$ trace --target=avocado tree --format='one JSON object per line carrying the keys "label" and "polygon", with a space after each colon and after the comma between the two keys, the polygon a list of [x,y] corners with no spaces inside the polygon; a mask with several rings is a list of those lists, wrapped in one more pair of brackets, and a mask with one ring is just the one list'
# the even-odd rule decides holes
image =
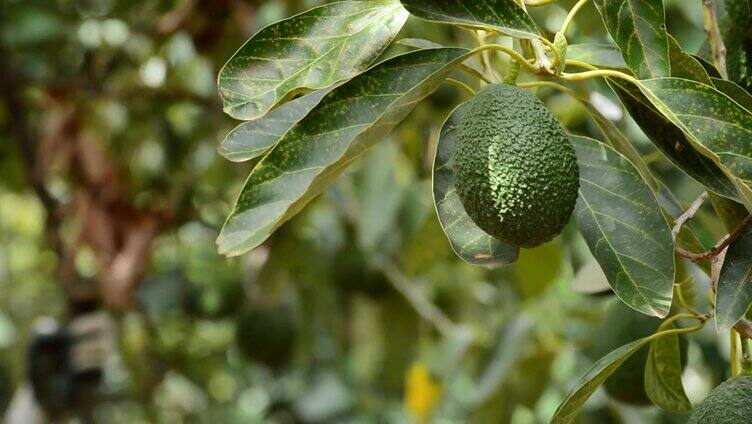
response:
{"label": "avocado tree", "polygon": [[[460,260],[483,267],[498,267],[516,261],[521,248],[536,246],[557,236],[571,216],[625,311],[650,321],[631,337],[606,350],[561,403],[551,421],[572,422],[592,393],[636,354],[650,348],[637,365],[644,366],[644,398],[666,411],[687,413],[693,410],[680,379],[685,356],[682,339],[713,321],[718,332],[732,334],[732,379],[710,397],[750,397],[752,365],[749,343],[752,325],[744,316],[752,302],[752,216],[752,95],[749,91],[752,3],[746,0],[728,0],[729,20],[719,26],[720,9],[714,0],[696,0],[704,18],[707,43],[698,55],[689,54],[668,31],[663,0],[594,0],[610,39],[609,45],[569,39],[567,33],[588,0],[577,0],[554,35],[542,31],[533,17],[557,0],[493,0],[466,2],[455,0],[371,0],[333,2],[262,28],[236,52],[219,73],[218,83],[226,114],[243,121],[224,139],[219,152],[230,161],[256,161],[216,242],[220,254],[238,256],[256,248],[338,178],[356,160],[387,136],[423,100],[446,83],[455,86],[468,98],[448,116],[433,143],[433,192],[435,209],[447,240]],[[663,157],[706,190],[686,208],[677,201],[665,176],[658,174],[626,134],[593,103],[593,90],[616,96]],[[552,90],[570,95],[586,109],[603,135],[599,140],[567,132],[533,94]],[[430,40],[397,36],[410,17],[458,28],[455,45],[442,45]],[[729,233],[707,249],[692,229],[691,219],[708,201]],[[708,307],[687,301],[684,266],[692,261],[710,275]],[[750,422],[749,404],[741,412],[726,422]],[[705,410],[697,422],[719,416]],[[616,318],[605,325],[615,327],[627,319]]]}

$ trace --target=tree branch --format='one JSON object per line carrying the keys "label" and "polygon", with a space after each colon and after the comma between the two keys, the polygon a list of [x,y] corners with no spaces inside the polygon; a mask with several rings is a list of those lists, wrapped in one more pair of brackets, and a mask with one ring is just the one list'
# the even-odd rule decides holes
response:
{"label": "tree branch", "polygon": [[717,256],[731,244],[739,238],[743,232],[752,222],[752,215],[746,217],[742,223],[737,228],[722,239],[713,247],[709,250],[701,253],[690,252],[683,249],[677,248],[676,252],[681,256],[696,262],[709,259]]}
{"label": "tree branch", "polygon": [[715,0],[701,0],[703,8],[704,28],[707,33],[713,56],[714,63],[723,79],[728,79],[728,75],[726,65],[726,49],[720,31],[717,18],[717,10]]}
{"label": "tree branch", "polygon": [[708,197],[708,192],[703,192],[698,198],[694,200],[687,210],[679,217],[675,220],[675,224],[672,230],[672,237],[675,241],[683,226],[688,220],[692,219],[702,205]]}

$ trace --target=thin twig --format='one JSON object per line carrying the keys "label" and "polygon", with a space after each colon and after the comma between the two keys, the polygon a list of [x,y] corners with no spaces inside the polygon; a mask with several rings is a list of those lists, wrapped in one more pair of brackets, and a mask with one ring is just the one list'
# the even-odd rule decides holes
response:
{"label": "thin twig", "polygon": [[679,217],[675,220],[675,224],[672,230],[672,237],[675,241],[683,226],[688,220],[692,219],[708,197],[708,192],[703,192],[698,198],[694,200],[686,211]]}
{"label": "thin twig", "polygon": [[696,262],[709,259],[718,256],[723,251],[732,243],[737,240],[752,221],[752,215],[748,215],[741,224],[730,233],[722,239],[713,247],[709,250],[701,253],[690,252],[679,248],[676,249],[677,253],[681,256]]}
{"label": "thin twig", "polygon": [[589,0],[579,0],[572,8],[569,12],[564,22],[561,27],[559,32],[563,35],[565,35],[568,28],[576,15],[579,11]]}
{"label": "thin twig", "polygon": [[451,338],[466,332],[464,328],[454,323],[435,305],[406,277],[392,264],[387,263],[380,267],[387,279],[396,290],[401,293],[419,315],[424,319],[432,324],[444,337]]}
{"label": "thin twig", "polygon": [[746,338],[752,338],[752,322],[744,318],[743,318],[733,326],[734,330],[739,333],[741,337]]}
{"label": "thin twig", "polygon": [[721,76],[725,79],[729,79],[726,66],[726,49],[720,31],[717,18],[717,10],[715,0],[701,0],[703,8],[704,28],[708,36],[714,63]]}
{"label": "thin twig", "polygon": [[471,87],[463,82],[453,78],[448,78],[444,80],[447,84],[455,86],[467,92],[472,96],[476,95],[476,91]]}

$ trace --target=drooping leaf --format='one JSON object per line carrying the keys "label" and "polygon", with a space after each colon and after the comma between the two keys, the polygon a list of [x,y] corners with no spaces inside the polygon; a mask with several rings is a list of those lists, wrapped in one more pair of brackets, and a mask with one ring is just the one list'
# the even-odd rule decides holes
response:
{"label": "drooping leaf", "polygon": [[711,79],[707,72],[699,62],[691,55],[682,49],[677,40],[668,34],[670,69],[670,76],[680,78],[688,79],[712,85]]}
{"label": "drooping leaf", "polygon": [[430,21],[459,25],[477,29],[493,31],[520,38],[537,38],[540,34],[534,21],[520,6],[515,0],[492,0],[474,1],[452,0],[401,0],[403,5],[413,16]]}
{"label": "drooping leaf", "polygon": [[740,201],[738,192],[734,184],[713,160],[700,153],[686,137],[679,128],[664,117],[652,104],[638,87],[622,80],[616,79],[609,79],[609,84],[616,93],[631,116],[657,148],[676,166],[698,182],[719,195]]}
{"label": "drooping leaf", "polygon": [[319,90],[283,104],[266,115],[255,120],[243,122],[229,133],[218,149],[219,153],[230,161],[240,162],[252,159],[262,155],[275,145],[290,128],[308,114],[329,90]]}
{"label": "drooping leaf", "polygon": [[716,324],[719,332],[726,332],[742,318],[752,303],[752,226],[748,226],[740,237],[728,247],[719,278],[716,299]]}
{"label": "drooping leaf", "polygon": [[290,129],[252,172],[241,191],[233,211],[226,222],[217,241],[220,253],[231,256],[241,254],[259,245],[275,230],[298,212],[314,197],[330,184],[348,165],[381,139],[412,110],[417,103],[435,90],[458,63],[465,60],[468,50],[459,48],[418,50],[386,60],[328,93],[308,115]]}
{"label": "drooping leaf", "polygon": [[626,69],[627,65],[624,60],[620,51],[617,47],[609,44],[570,44],[567,49],[567,59],[582,61],[598,67],[617,69]]}
{"label": "drooping leaf", "polygon": [[363,71],[381,54],[404,24],[408,14],[397,0],[371,0],[367,1],[342,1],[321,6],[263,28],[244,44],[225,65],[220,72],[218,82],[220,95],[223,99],[225,112],[237,119],[250,120],[261,117],[277,105],[296,93],[324,88],[351,77]]}
{"label": "drooping leaf", "polygon": [[433,165],[433,192],[436,209],[441,225],[454,251],[460,258],[469,263],[479,265],[492,266],[505,264],[513,262],[518,258],[519,248],[499,241],[482,231],[466,213],[464,208],[456,191],[456,177],[453,167],[453,161],[456,150],[456,125],[461,118],[465,105],[460,105],[449,115],[441,130]]}
{"label": "drooping leaf", "polygon": [[670,76],[670,70],[668,37],[665,28],[665,12],[662,0],[597,0],[596,4],[602,16],[606,27],[619,48],[626,63],[638,78],[652,78]]}
{"label": "drooping leaf", "polygon": [[752,180],[752,113],[725,94],[708,85],[680,78],[658,78],[640,81],[641,89],[646,96],[661,113],[684,132],[699,151],[719,164],[732,178],[739,191],[742,202],[748,209],[752,207],[752,190],[748,187]]}
{"label": "drooping leaf", "polygon": [[567,396],[564,401],[560,404],[550,422],[553,424],[568,424],[573,422],[587,400],[600,385],[632,355],[649,342],[649,338],[643,338],[630,343],[614,350],[596,362],[580,380]]}
{"label": "drooping leaf", "polygon": [[[658,338],[650,343],[650,349],[645,370],[645,392],[655,405],[665,410],[676,413],[686,413],[691,411],[693,407],[685,392],[681,377],[682,373],[681,356],[679,338],[678,334],[671,334]],[[672,325],[666,329],[676,328]]]}
{"label": "drooping leaf", "polygon": [[622,301],[631,307],[648,315],[664,317],[668,314],[671,303],[675,269],[673,250],[674,246],[668,225],[662,214],[655,196],[631,163],[619,153],[607,146],[587,137],[571,136],[577,155],[580,171],[580,194],[575,207],[575,214],[580,231],[594,256],[603,269],[613,290]]}

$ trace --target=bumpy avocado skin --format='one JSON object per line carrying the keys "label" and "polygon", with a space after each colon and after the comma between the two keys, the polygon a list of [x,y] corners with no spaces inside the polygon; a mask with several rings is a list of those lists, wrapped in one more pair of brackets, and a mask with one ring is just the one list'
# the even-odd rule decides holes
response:
{"label": "bumpy avocado skin", "polygon": [[703,424],[707,423],[720,424],[745,424],[752,423],[752,380],[752,376],[737,376],[726,381],[713,390],[711,393],[695,411],[688,422],[690,424]]}
{"label": "bumpy avocado skin", "polygon": [[579,171],[574,150],[565,132],[556,119],[535,96],[515,86],[495,84],[483,87],[469,102],[457,127],[458,145],[455,160],[458,195],[468,215],[482,230],[502,241],[526,248],[534,247],[549,241],[559,234],[571,216],[576,201],[579,185]]}
{"label": "bumpy avocado skin", "polygon": [[[612,299],[607,307],[602,326],[596,332],[593,338],[593,346],[585,352],[593,360],[597,360],[615,349],[641,338],[654,334],[662,320],[635,311],[622,303],[619,299]],[[604,388],[610,397],[624,403],[635,405],[650,405],[651,401],[644,390],[644,372],[650,348],[646,346],[639,350],[627,359],[603,384]],[[680,337],[680,347],[682,367],[686,364],[687,340]]]}

